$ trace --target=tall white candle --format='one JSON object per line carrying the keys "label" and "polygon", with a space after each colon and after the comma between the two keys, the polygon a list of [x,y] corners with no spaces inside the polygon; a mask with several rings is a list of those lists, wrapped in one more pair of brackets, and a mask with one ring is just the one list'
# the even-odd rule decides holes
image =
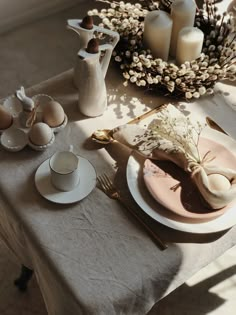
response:
{"label": "tall white candle", "polygon": [[170,49],[170,55],[175,58],[177,45],[177,40],[179,32],[183,27],[192,26],[194,25],[195,16],[196,12],[196,4],[194,0],[175,0],[171,6],[171,17],[173,21]]}
{"label": "tall white candle", "polygon": [[202,49],[203,42],[204,38],[204,35],[202,31],[196,27],[184,27],[184,28],[180,30],[178,37],[177,45],[176,58],[177,64],[181,64],[185,62],[186,61],[190,61],[194,60],[200,56]]}
{"label": "tall white candle", "polygon": [[166,61],[168,60],[169,51],[172,28],[172,20],[169,14],[161,10],[155,10],[148,13],[145,18],[144,25],[144,35],[143,33],[144,41],[147,46],[151,51],[152,55],[156,58],[160,58]]}

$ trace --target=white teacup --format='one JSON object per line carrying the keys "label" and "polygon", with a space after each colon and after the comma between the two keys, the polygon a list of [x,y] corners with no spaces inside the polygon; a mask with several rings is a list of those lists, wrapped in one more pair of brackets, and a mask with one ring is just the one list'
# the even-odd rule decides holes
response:
{"label": "white teacup", "polygon": [[50,158],[49,163],[51,174],[51,181],[54,187],[62,191],[70,191],[72,190],[78,185],[79,181],[79,159],[77,155],[70,151],[63,151],[61,152],[57,152]]}

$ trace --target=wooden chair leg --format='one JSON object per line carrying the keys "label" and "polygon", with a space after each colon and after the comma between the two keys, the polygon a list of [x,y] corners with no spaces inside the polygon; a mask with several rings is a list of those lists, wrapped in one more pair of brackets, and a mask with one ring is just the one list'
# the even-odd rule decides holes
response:
{"label": "wooden chair leg", "polygon": [[19,277],[14,281],[14,285],[18,287],[19,290],[23,292],[27,290],[27,286],[29,281],[31,278],[33,274],[33,270],[30,269],[23,265],[22,265],[21,269],[21,273]]}

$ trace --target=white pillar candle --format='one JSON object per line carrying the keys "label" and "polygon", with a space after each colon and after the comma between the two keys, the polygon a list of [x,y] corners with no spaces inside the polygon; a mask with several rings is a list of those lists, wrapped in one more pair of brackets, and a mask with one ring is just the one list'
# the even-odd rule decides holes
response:
{"label": "white pillar candle", "polygon": [[177,44],[176,59],[177,64],[181,64],[185,62],[186,61],[190,61],[194,60],[200,56],[202,49],[204,37],[204,35],[202,31],[196,27],[185,27],[179,32]]}
{"label": "white pillar candle", "polygon": [[152,55],[156,58],[160,58],[163,60],[167,61],[168,59],[170,43],[172,28],[172,20],[169,14],[161,10],[155,10],[148,13],[145,18],[144,25],[144,33],[143,35],[145,44],[151,51]]}
{"label": "white pillar candle", "polygon": [[192,26],[194,25],[195,16],[196,12],[196,4],[194,0],[175,0],[171,6],[171,17],[173,21],[170,49],[170,55],[174,58],[176,54],[177,42],[179,32],[183,27]]}

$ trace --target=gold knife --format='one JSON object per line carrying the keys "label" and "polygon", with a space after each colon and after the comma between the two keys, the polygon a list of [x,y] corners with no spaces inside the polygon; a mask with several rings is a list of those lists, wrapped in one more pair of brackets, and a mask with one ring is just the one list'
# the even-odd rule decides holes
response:
{"label": "gold knife", "polygon": [[229,136],[229,134],[223,129],[213,120],[209,117],[206,117],[206,121],[209,127],[216,130]]}
{"label": "gold knife", "polygon": [[165,104],[160,105],[137,117],[129,121],[127,124],[133,124],[137,123],[146,118],[160,111],[164,108],[167,107],[168,104],[165,103]]}

